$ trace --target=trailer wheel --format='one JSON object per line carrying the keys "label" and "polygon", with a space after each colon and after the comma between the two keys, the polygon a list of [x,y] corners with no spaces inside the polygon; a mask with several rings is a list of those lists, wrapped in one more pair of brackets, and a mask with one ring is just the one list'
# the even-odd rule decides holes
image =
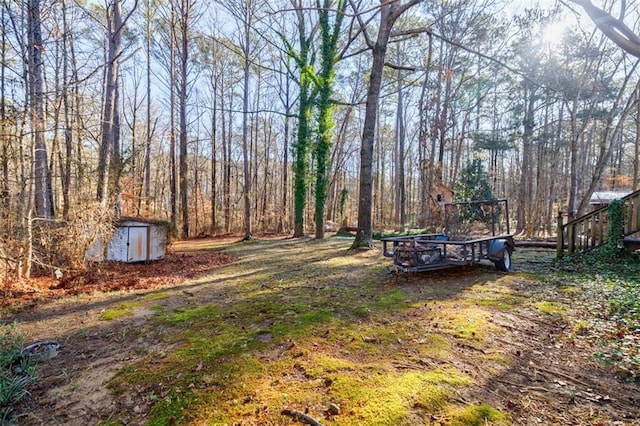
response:
{"label": "trailer wheel", "polygon": [[496,269],[500,271],[507,272],[509,272],[511,267],[511,253],[509,249],[505,248],[503,251],[502,257],[497,261],[495,263]]}

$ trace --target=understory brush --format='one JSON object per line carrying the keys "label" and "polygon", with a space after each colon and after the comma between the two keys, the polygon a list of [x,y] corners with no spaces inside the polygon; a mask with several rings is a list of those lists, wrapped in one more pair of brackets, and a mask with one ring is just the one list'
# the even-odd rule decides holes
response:
{"label": "understory brush", "polygon": [[606,245],[602,248],[563,259],[559,264],[564,284],[575,285],[582,289],[579,293],[577,307],[584,312],[589,323],[589,327],[581,327],[582,333],[587,335],[595,344],[597,358],[616,369],[624,378],[634,381],[640,381],[640,276],[637,269],[640,264],[640,256],[612,245]]}

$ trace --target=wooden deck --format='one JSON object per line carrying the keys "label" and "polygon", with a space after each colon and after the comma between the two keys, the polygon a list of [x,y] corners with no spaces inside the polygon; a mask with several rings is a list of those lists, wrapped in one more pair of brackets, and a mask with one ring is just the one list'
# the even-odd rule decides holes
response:
{"label": "wooden deck", "polygon": [[[566,252],[570,254],[591,250],[605,244],[608,233],[608,207],[605,206],[564,224],[561,211],[558,216],[557,237],[557,256],[562,257]],[[629,236],[640,232],[640,190],[632,193],[621,199],[625,203],[624,224],[625,247],[631,250],[640,249],[640,240]]]}

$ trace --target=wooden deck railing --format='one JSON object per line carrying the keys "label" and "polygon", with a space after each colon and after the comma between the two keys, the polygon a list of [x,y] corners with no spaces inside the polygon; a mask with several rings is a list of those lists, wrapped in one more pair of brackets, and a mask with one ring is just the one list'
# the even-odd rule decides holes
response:
{"label": "wooden deck railing", "polygon": [[[562,211],[558,214],[557,237],[557,256],[562,257],[565,250],[569,253],[574,253],[581,252],[593,249],[605,243],[608,233],[608,207],[605,206],[584,215],[563,225]],[[640,190],[632,193],[620,199],[625,203],[624,235],[627,236],[640,231]]]}

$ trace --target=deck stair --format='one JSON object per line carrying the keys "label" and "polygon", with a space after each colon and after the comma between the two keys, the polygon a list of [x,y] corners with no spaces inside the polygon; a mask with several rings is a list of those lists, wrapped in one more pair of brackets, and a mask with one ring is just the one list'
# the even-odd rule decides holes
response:
{"label": "deck stair", "polygon": [[[563,222],[561,212],[558,217],[557,236],[557,256],[562,257],[566,251],[568,254],[582,252],[594,249],[604,244],[608,234],[608,205],[588,213],[565,224]],[[624,223],[625,246],[628,239],[629,241],[629,246],[633,246],[634,239],[628,237],[640,231],[640,190],[638,190],[620,199],[625,203]]]}

